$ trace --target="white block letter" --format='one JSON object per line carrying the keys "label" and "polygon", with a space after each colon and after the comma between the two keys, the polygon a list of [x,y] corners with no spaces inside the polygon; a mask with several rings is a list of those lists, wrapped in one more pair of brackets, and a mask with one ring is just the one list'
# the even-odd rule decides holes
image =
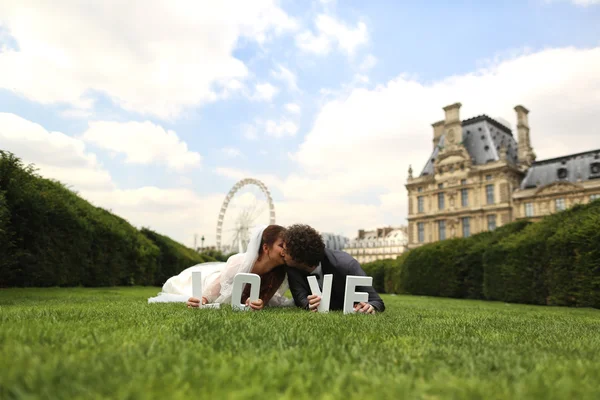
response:
{"label": "white block letter", "polygon": [[344,300],[343,313],[346,314],[355,312],[354,307],[354,302],[368,302],[368,292],[355,292],[357,286],[372,286],[372,282],[373,278],[365,276],[347,276],[346,281]]}
{"label": "white block letter", "polygon": [[316,295],[321,297],[320,303],[318,307],[318,312],[322,312],[325,313],[329,311],[330,305],[331,289],[332,285],[333,275],[332,274],[328,274],[323,276],[323,293],[320,291],[317,280],[316,276],[309,276],[307,277],[309,285],[311,290],[311,294]]}
{"label": "white block letter", "polygon": [[247,283],[251,285],[249,301],[257,300],[259,297],[259,292],[261,280],[259,275],[255,274],[247,273],[239,273],[234,277],[232,293],[231,305],[234,310],[246,310],[250,308],[244,304],[241,304],[242,290],[245,284]]}
{"label": "white block letter", "polygon": [[200,308],[202,308],[202,298],[203,294],[202,279],[202,272],[200,271],[196,271],[192,272],[192,297],[194,297],[200,299]]}

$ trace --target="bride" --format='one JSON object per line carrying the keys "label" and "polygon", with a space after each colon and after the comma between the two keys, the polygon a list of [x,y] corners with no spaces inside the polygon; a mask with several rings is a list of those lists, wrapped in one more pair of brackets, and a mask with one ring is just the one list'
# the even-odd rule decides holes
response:
{"label": "bride", "polygon": [[[201,304],[216,303],[227,303],[231,301],[234,277],[239,273],[253,273],[261,276],[261,286],[259,292],[259,299],[253,302],[249,302],[250,285],[246,285],[242,295],[242,302],[256,310],[262,309],[265,304],[272,306],[290,306],[294,304],[292,299],[287,299],[284,295],[288,288],[286,271],[282,255],[283,247],[282,233],[286,230],[282,226],[276,225],[262,226],[253,229],[246,252],[233,255],[225,262],[211,262],[199,264],[186,269],[179,274],[168,279],[163,286],[162,291],[155,297],[148,299],[148,303],[163,302],[186,302],[188,307],[197,307]],[[203,297],[199,299],[192,297],[192,275],[193,271],[202,271]]]}

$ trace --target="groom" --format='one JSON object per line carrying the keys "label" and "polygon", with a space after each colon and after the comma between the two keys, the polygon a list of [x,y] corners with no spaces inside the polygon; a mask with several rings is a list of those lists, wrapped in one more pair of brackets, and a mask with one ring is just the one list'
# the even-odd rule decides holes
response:
{"label": "groom", "polygon": [[[321,236],[316,230],[307,225],[295,224],[286,229],[283,237],[284,241],[282,255],[288,268],[288,281],[296,306],[316,312],[321,300],[319,296],[311,294],[307,276],[315,274],[322,291],[323,275],[333,274],[330,304],[330,310],[343,310],[346,276],[367,276],[358,261],[348,254],[342,251],[326,249]],[[358,290],[368,293],[368,302],[357,303],[354,307],[356,312],[373,314],[384,311],[385,306],[382,300],[372,287],[359,287]]]}

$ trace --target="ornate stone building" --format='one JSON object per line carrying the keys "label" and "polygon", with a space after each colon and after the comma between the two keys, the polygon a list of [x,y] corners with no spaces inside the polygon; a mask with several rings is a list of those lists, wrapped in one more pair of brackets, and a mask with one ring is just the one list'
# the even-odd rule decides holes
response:
{"label": "ornate stone building", "polygon": [[388,227],[378,228],[371,231],[359,230],[357,238],[349,242],[343,250],[353,256],[359,263],[363,263],[390,258],[394,259],[405,251],[408,245],[407,234],[407,228],[405,227]]}
{"label": "ornate stone building", "polygon": [[409,248],[448,238],[463,237],[498,227],[520,218],[536,219],[553,212],[562,210],[576,203],[586,203],[600,197],[600,176],[600,150],[536,162],[536,156],[531,146],[527,109],[522,106],[516,106],[518,143],[509,128],[485,115],[461,121],[459,111],[462,104],[456,103],[444,108],[445,119],[433,124],[433,151],[419,176],[414,177],[410,167],[406,186],[409,198],[408,223]]}
{"label": "ornate stone building", "polygon": [[600,150],[596,150],[548,160],[537,162],[529,169],[519,188],[513,193],[514,211],[514,219],[528,218],[532,220],[539,220],[545,215],[563,210],[576,204],[583,204],[600,199]]}
{"label": "ornate stone building", "polygon": [[341,235],[330,233],[321,233],[321,237],[322,237],[326,248],[333,250],[342,250],[346,247],[350,240],[348,238]]}

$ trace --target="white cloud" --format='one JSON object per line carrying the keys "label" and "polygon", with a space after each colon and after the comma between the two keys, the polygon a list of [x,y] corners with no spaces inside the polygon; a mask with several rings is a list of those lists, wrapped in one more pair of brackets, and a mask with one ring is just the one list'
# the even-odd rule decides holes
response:
{"label": "white cloud", "polygon": [[277,138],[281,138],[287,136],[295,136],[298,130],[298,125],[294,122],[284,118],[280,119],[282,120],[277,121],[271,120],[267,120],[265,124],[265,130],[268,135]]}
{"label": "white cloud", "polygon": [[364,84],[369,83],[370,80],[368,76],[363,74],[355,74],[354,76],[354,80],[356,84]]}
{"label": "white cloud", "polygon": [[[259,138],[259,134],[265,134],[272,137],[278,138],[282,138],[287,136],[291,137],[295,136],[299,129],[297,123],[287,117],[283,117],[278,120],[271,119],[265,120],[258,118],[255,119],[252,124],[247,124],[243,125],[243,136],[248,140],[255,140]],[[287,110],[293,113],[296,111],[295,105],[290,108],[295,111]]]}
{"label": "white cloud", "polygon": [[242,153],[241,152],[239,149],[230,147],[226,147],[220,150],[227,158],[235,158],[241,156]]}
{"label": "white cloud", "polygon": [[232,54],[240,38],[248,38],[262,43],[273,36],[297,29],[297,23],[276,5],[275,0],[260,0],[249,2],[244,0],[202,1],[147,1],[142,9],[137,4],[110,0],[94,6],[87,2],[68,0],[49,2],[30,0],[7,0],[0,3],[0,22],[18,44],[17,48],[4,48],[0,55],[0,87],[15,92],[39,103],[67,103],[76,109],[89,110],[93,108],[94,92],[104,93],[123,109],[165,118],[175,118],[186,107],[213,101],[238,89],[248,74],[247,66]]}
{"label": "white cloud", "polygon": [[[201,196],[189,189],[175,187],[168,189],[153,187],[145,187],[129,189],[118,188],[107,171],[100,165],[95,154],[88,150],[83,141],[60,132],[50,132],[40,125],[11,113],[0,113],[0,149],[12,152],[26,164],[33,163],[43,177],[58,180],[75,190],[85,199],[124,218],[138,228],[145,226],[166,235],[188,246],[192,246],[194,233],[206,236],[205,244],[214,244],[218,212],[226,194],[209,194]],[[178,185],[187,186],[192,184],[189,178],[181,176],[177,180]]]}
{"label": "white cloud", "polygon": [[109,174],[99,163],[95,155],[87,150],[84,142],[60,132],[49,132],[40,125],[13,114],[7,113],[0,113],[0,149],[12,152],[27,164],[34,163],[42,176],[59,180],[64,183],[79,189],[92,190],[105,190],[115,187]]}
{"label": "white cloud", "polygon": [[246,124],[242,125],[242,134],[245,139],[250,140],[254,140],[258,139],[258,130],[256,125],[249,124]]}
{"label": "white cloud", "polygon": [[[239,180],[250,177],[257,179],[264,183],[271,192],[277,191],[283,193],[283,198],[274,197],[274,203],[276,215],[276,223],[286,226],[295,223],[306,223],[321,231],[342,233],[350,237],[354,237],[358,228],[368,226],[374,221],[384,220],[395,214],[388,208],[379,206],[375,204],[362,204],[341,200],[335,196],[331,195],[331,191],[319,184],[308,179],[304,179],[298,176],[291,176],[284,180],[273,174],[254,173],[231,168],[218,168],[214,171],[219,175],[231,179],[232,185]],[[301,185],[297,182],[301,180]],[[353,182],[354,187],[357,182]]]}
{"label": "white cloud", "polygon": [[285,109],[289,112],[295,114],[299,114],[301,111],[301,109],[299,105],[295,103],[288,103],[285,105]]}
{"label": "white cloud", "polygon": [[218,175],[233,180],[232,184],[240,180],[247,178],[253,178],[258,180],[265,184],[270,190],[275,189],[281,190],[283,186],[283,182],[280,178],[273,174],[256,173],[252,173],[248,171],[244,171],[239,169],[227,167],[218,167],[213,171]]}
{"label": "white cloud", "polygon": [[271,70],[271,75],[276,79],[283,81],[288,87],[292,91],[299,91],[297,83],[297,76],[291,71],[287,68],[279,64],[275,70]]}
{"label": "white cloud", "polygon": [[258,101],[262,101],[271,102],[276,95],[277,95],[279,91],[276,87],[269,83],[255,84],[255,93],[252,98]]}
{"label": "white cloud", "polygon": [[544,0],[548,3],[552,3],[560,1],[568,1],[577,6],[585,7],[594,5],[599,4],[600,4],[600,0]]}
{"label": "white cloud", "polygon": [[194,234],[198,234],[198,246],[200,246],[200,236],[205,235],[205,245],[214,245],[216,241],[216,229],[218,213],[226,194],[210,194],[202,196],[190,189],[180,188],[165,189],[150,186],[131,189],[119,189],[111,191],[97,192],[82,191],[81,195],[96,205],[109,209],[114,213],[126,219],[137,228],[147,227],[172,238],[189,247],[193,246]]}
{"label": "white cloud", "polygon": [[367,43],[368,39],[367,25],[363,22],[358,22],[355,28],[349,27],[329,15],[321,14],[315,18],[316,33],[306,30],[296,35],[296,43],[299,48],[307,52],[319,54],[327,54],[336,46],[342,51],[349,55],[353,55],[358,47]]}
{"label": "white cloud", "polygon": [[128,122],[124,123],[107,121],[90,122],[87,131],[82,135],[82,139],[103,149],[126,155],[125,163],[148,165],[154,163],[160,163],[175,170],[182,170],[189,167],[199,167],[202,157],[196,152],[189,151],[187,144],[179,139],[174,131],[165,129],[148,121],[144,122]]}
{"label": "white cloud", "polygon": [[378,60],[377,59],[374,55],[370,54],[368,54],[358,68],[363,71],[366,71],[372,68],[376,65]]}
{"label": "white cloud", "polygon": [[[454,76],[425,85],[403,75],[371,90],[356,88],[325,104],[316,118],[315,124],[293,156],[303,171],[290,176],[283,183],[284,200],[299,203],[296,213],[303,216],[308,215],[338,214],[339,210],[348,209],[347,219],[352,220],[359,214],[350,207],[354,197],[374,198],[371,193],[378,194],[378,201],[361,200],[356,205],[376,205],[383,211],[350,225],[354,230],[389,224],[404,224],[407,213],[406,182],[408,166],[412,164],[415,176],[420,173],[432,149],[432,123],[444,118],[442,107],[457,101],[462,102],[461,119],[485,114],[515,121],[514,105],[521,104],[530,109],[531,140],[539,160],[599,148],[600,138],[594,130],[600,105],[600,47],[591,49],[570,48],[547,50],[502,61],[491,67],[460,76]],[[342,222],[332,221],[329,230],[343,229]],[[323,204],[310,206],[315,198],[324,200]]]}

